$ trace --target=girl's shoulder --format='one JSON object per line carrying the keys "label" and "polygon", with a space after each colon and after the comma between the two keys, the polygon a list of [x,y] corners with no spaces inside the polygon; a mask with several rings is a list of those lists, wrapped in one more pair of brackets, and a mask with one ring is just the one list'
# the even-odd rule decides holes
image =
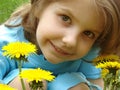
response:
{"label": "girl's shoulder", "polygon": [[[16,19],[16,20],[11,21],[9,25],[10,25],[11,26],[6,26],[5,24],[0,25],[0,44],[5,43],[13,42],[18,41],[26,41],[24,37],[24,34],[23,27],[19,25],[19,26],[14,27],[14,25],[20,24],[19,23],[21,22],[20,19]],[[13,27],[10,27],[12,26],[13,24]]]}

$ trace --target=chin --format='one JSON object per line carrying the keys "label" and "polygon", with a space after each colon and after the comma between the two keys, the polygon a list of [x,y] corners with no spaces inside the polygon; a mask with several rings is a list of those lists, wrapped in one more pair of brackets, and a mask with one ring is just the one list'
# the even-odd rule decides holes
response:
{"label": "chin", "polygon": [[53,64],[58,64],[63,62],[65,61],[62,61],[55,59],[46,58],[48,62],[52,63]]}

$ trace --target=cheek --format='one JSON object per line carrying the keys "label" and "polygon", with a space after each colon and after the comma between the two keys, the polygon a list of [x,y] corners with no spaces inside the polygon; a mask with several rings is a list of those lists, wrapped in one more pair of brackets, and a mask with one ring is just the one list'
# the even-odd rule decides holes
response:
{"label": "cheek", "polygon": [[39,45],[41,45],[41,42],[43,42],[45,38],[45,33],[46,35],[44,28],[42,27],[45,27],[39,24],[38,25],[36,32],[36,38]]}
{"label": "cheek", "polygon": [[57,29],[53,27],[51,26],[53,25],[39,23],[39,24],[36,31],[36,38],[39,44],[42,44],[40,43],[44,44],[49,40],[58,38],[58,36]]}
{"label": "cheek", "polygon": [[42,25],[39,25],[36,32],[37,38],[38,40],[38,38],[42,39],[40,38],[49,39],[55,39],[59,38],[63,35],[64,31],[65,30],[61,30],[61,28],[56,25],[54,25],[50,24],[52,25],[46,24]]}
{"label": "cheek", "polygon": [[42,21],[40,21],[38,25],[36,33],[37,37],[42,37],[48,35],[50,29],[49,26]]}

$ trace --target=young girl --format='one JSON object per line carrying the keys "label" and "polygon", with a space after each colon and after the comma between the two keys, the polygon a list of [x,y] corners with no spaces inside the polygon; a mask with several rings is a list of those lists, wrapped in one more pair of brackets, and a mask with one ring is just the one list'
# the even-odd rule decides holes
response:
{"label": "young girl", "polygon": [[[120,38],[119,40],[120,33],[120,29],[119,25],[120,21],[120,0],[31,0],[31,4],[27,4],[14,13],[8,21],[4,24],[0,26],[0,48],[10,42],[21,41],[27,42],[31,42],[37,46],[38,50],[38,55],[33,55],[28,57],[28,63],[23,63],[23,68],[37,68],[39,67],[46,70],[52,71],[56,77],[54,81],[47,83],[47,90],[94,90],[92,89],[98,90],[102,90],[103,86],[103,82],[100,78],[100,70],[95,68],[91,63],[93,59],[99,55],[110,54],[117,54],[119,50],[118,50],[120,43]],[[17,66],[16,62],[7,58],[2,56],[2,51],[0,51],[0,75],[1,83],[10,84],[10,86],[12,82],[17,82],[15,78],[18,74]]]}

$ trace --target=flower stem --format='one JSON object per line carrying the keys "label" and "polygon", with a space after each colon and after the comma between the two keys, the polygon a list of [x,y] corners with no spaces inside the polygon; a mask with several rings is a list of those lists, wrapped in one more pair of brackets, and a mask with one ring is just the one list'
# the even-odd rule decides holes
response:
{"label": "flower stem", "polygon": [[106,90],[107,86],[105,80],[104,83],[104,90]]}
{"label": "flower stem", "polygon": [[109,90],[113,90],[112,86],[113,82],[112,84],[113,80],[111,78],[110,83],[108,89]]}
{"label": "flower stem", "polygon": [[[22,61],[21,60],[17,60],[20,62],[18,62],[19,66],[18,64],[19,70],[19,75],[21,73],[22,69],[21,70],[22,66]],[[25,85],[23,80],[20,76],[20,79],[22,87],[23,90],[27,90],[25,88]]]}

